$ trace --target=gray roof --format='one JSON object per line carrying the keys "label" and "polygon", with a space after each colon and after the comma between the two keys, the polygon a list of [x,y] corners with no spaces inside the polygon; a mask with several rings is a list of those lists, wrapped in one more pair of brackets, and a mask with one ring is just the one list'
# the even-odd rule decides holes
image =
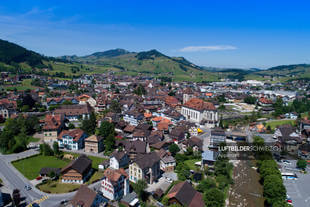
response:
{"label": "gray roof", "polygon": [[202,160],[212,161],[216,161],[219,154],[219,152],[212,151],[210,150],[206,150],[208,151],[204,151],[202,154]]}

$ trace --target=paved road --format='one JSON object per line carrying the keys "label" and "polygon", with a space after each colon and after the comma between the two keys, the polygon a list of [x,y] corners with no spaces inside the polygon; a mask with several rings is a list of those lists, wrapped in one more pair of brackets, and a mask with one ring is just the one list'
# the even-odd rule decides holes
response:
{"label": "paved road", "polygon": [[[40,205],[46,207],[54,207],[59,205],[62,200],[70,200],[74,196],[75,192],[63,194],[49,194],[42,192],[36,188],[18,171],[12,166],[11,161],[19,159],[33,155],[39,153],[35,150],[29,150],[22,153],[9,155],[0,155],[0,176],[3,181],[6,185],[8,187],[13,190],[14,189],[19,189],[21,192],[21,196],[26,198],[26,202],[29,203],[42,198],[48,195],[48,199],[44,200]],[[98,188],[100,184],[100,181],[88,186],[91,188]],[[33,189],[28,191],[24,189],[24,185],[30,185]]]}
{"label": "paved road", "polygon": [[211,129],[201,128],[204,132],[203,133],[198,135],[199,138],[203,140],[203,151],[206,151],[210,148],[208,148],[210,144],[211,133]]}

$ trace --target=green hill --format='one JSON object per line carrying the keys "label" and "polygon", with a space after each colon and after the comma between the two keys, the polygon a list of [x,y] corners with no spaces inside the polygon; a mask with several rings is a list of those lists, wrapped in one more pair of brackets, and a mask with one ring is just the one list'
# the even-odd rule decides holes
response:
{"label": "green hill", "polygon": [[4,40],[0,40],[0,62],[9,65],[16,63],[27,63],[29,66],[34,67],[39,67],[43,65],[42,61],[46,58],[41,55],[35,52],[26,49],[18,45]]}
{"label": "green hill", "polygon": [[109,50],[104,52],[100,52],[94,53],[90,55],[80,57],[74,56],[62,56],[62,58],[66,60],[73,61],[83,64],[88,64],[107,67],[116,68],[120,74],[127,74],[132,75],[141,74],[145,74],[157,76],[167,76],[171,77],[175,80],[183,80],[206,81],[211,81],[218,80],[217,76],[208,71],[204,70],[200,67],[190,62],[182,57],[170,57],[161,53],[156,50],[145,51],[137,53],[138,52],[129,52],[123,49],[116,49],[114,50]]}

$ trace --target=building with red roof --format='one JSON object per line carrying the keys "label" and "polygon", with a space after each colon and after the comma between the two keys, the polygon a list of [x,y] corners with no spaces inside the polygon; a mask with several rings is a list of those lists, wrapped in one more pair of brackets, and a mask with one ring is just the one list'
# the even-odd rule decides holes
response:
{"label": "building with red roof", "polygon": [[218,113],[216,108],[213,103],[209,102],[205,102],[204,100],[197,98],[193,98],[188,101],[182,106],[181,113],[186,119],[187,120],[191,122],[200,124],[210,128],[218,125]]}

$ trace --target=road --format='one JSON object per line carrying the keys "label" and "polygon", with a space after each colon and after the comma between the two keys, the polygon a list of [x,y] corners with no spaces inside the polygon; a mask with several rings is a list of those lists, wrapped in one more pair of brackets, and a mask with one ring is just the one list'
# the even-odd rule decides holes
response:
{"label": "road", "polygon": [[[47,198],[46,200],[42,201],[40,205],[46,207],[57,207],[62,200],[70,200],[74,196],[75,192],[68,193],[64,194],[49,194],[42,192],[30,183],[19,171],[15,169],[11,163],[11,161],[19,159],[33,155],[39,153],[35,150],[29,150],[18,154],[4,155],[0,155],[0,176],[4,183],[8,187],[12,190],[15,189],[19,189],[21,193],[21,197],[25,197],[27,205],[28,204],[36,200],[40,200],[42,197]],[[100,184],[100,181],[88,186],[91,188],[98,188]],[[32,186],[32,189],[28,191],[23,187],[26,185]]]}

